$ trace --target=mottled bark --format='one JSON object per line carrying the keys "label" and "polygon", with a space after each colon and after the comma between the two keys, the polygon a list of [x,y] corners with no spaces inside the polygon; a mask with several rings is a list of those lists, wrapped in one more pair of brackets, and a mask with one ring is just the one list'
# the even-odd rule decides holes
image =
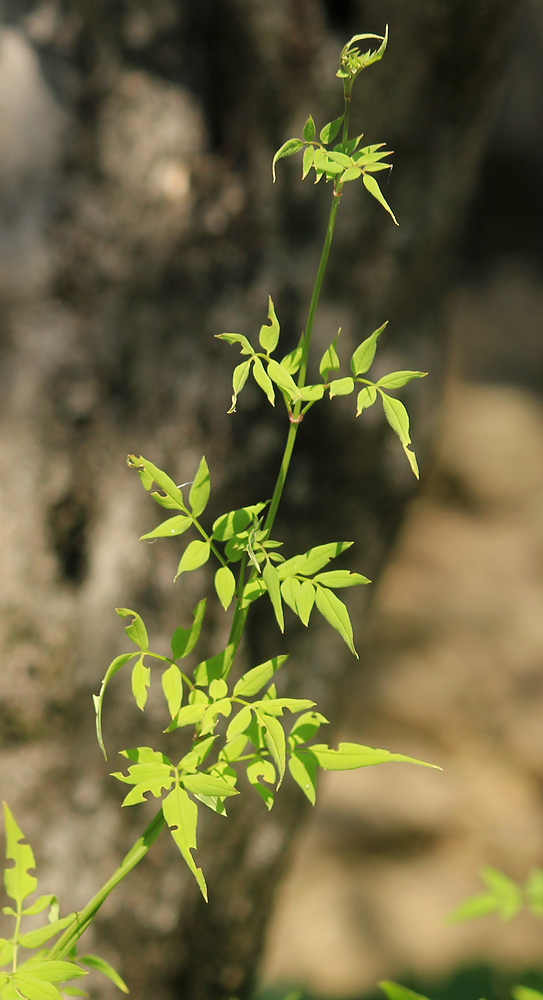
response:
{"label": "mottled bark", "polygon": [[[293,346],[301,329],[320,248],[331,191],[299,182],[298,165],[282,163],[276,187],[269,183],[272,150],[301,127],[309,109],[319,124],[340,113],[341,93],[334,76],[340,43],[356,30],[392,31],[388,55],[356,84],[352,125],[396,150],[387,194],[401,223],[400,229],[355,185],[345,193],[314,339],[324,350],[341,324],[342,357],[379,323],[391,320],[377,367],[428,369],[432,376],[406,393],[423,470],[428,464],[446,359],[441,313],[466,208],[474,187],[517,4],[501,0],[421,0],[338,4],[304,0],[225,0],[221,2],[66,0],[62,5],[4,4],[6,27],[0,39],[3,143],[0,236],[3,311],[2,478],[0,493],[5,544],[0,580],[4,778],[2,790],[36,847],[50,885],[71,906],[80,906],[110,871],[148,814],[119,814],[119,795],[95,746],[90,698],[111,656],[123,648],[123,628],[111,612],[116,603],[140,610],[160,648],[212,581],[204,572],[172,586],[176,545],[137,546],[136,538],[158,520],[135,478],[122,464],[127,451],[141,452],[185,482],[205,450],[213,475],[211,515],[270,495],[286,431],[286,420],[247,386],[235,417],[225,417],[235,351],[212,337],[226,328],[252,335],[265,317],[267,293],[274,296],[286,350]],[[210,1000],[246,990],[254,976],[272,896],[304,807],[297,790],[286,783],[270,816],[250,791],[230,808],[230,820],[203,816],[200,856],[209,881],[210,903],[206,908],[168,837],[106,906],[94,932],[96,943],[121,964],[135,998],[180,996]],[[373,411],[355,422],[351,399],[317,407],[301,428],[299,446],[275,532],[289,554],[328,539],[353,538],[353,564],[375,578],[392,544],[401,515],[416,486],[397,442]],[[286,639],[280,638],[265,606],[255,605],[243,654],[248,663],[292,647],[288,688],[314,698],[331,721],[338,717],[341,687],[356,665],[324,624],[305,634],[289,619]],[[111,753],[136,743],[161,747],[163,721],[159,695],[140,718],[120,677],[106,711],[105,726]],[[228,628],[213,601],[199,655],[222,648]],[[361,645],[365,594],[350,601]]]}

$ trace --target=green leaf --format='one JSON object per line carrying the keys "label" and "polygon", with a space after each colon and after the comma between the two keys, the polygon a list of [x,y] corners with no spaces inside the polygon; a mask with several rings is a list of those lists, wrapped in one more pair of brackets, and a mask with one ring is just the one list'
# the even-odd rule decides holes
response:
{"label": "green leaf", "polygon": [[164,799],[162,807],[165,819],[170,829],[171,834],[181,853],[187,865],[194,876],[205,900],[207,901],[207,889],[204,877],[201,869],[197,867],[190,851],[196,849],[197,843],[196,835],[198,814],[198,809],[196,805],[189,797],[186,791],[177,785],[172,792]]}
{"label": "green leaf", "polygon": [[268,660],[246,672],[243,676],[236,684],[233,691],[234,696],[239,697],[251,697],[257,694],[271,679],[280,667],[285,663],[288,658],[288,654],[277,656]]}
{"label": "green leaf", "polygon": [[297,612],[303,624],[307,627],[315,601],[316,591],[312,583],[306,580],[301,585],[296,595],[296,602]]}
{"label": "green leaf", "polygon": [[314,402],[323,398],[325,390],[325,386],[321,384],[316,384],[312,385],[308,385],[300,388],[299,393],[302,400]]}
{"label": "green leaf", "polygon": [[271,784],[275,783],[276,777],[276,771],[271,761],[262,758],[258,756],[247,766],[247,778],[252,786],[262,798],[269,811],[273,807],[274,801],[274,796],[273,791],[260,783],[259,778],[261,777],[267,782]]}
{"label": "green leaf", "polygon": [[353,573],[347,570],[336,570],[320,574],[314,578],[314,583],[319,583],[327,587],[334,588],[343,588],[372,583],[369,579],[362,575],[357,573]]}
{"label": "green leaf", "polygon": [[183,684],[181,672],[174,663],[162,674],[162,686],[168,707],[169,712],[172,719],[177,715],[181,707],[183,692]]}
{"label": "green leaf", "polygon": [[308,753],[301,751],[294,751],[289,756],[288,764],[290,773],[311,803],[315,806],[316,798],[316,765],[315,758]]}
{"label": "green leaf", "polygon": [[61,995],[58,989],[51,983],[42,981],[29,973],[21,972],[14,976],[11,982],[21,996],[29,1000],[61,1000]]}
{"label": "green leaf", "polygon": [[65,995],[70,996],[77,996],[88,997],[89,995],[87,992],[74,987],[63,987],[61,992]]}
{"label": "green leaf", "polygon": [[501,872],[490,866],[484,866],[480,873],[481,878],[487,888],[488,892],[468,899],[449,915],[448,922],[456,922],[476,918],[497,911],[502,920],[507,921],[513,918],[521,909],[523,900],[521,890],[517,883]]}
{"label": "green leaf", "polygon": [[313,146],[307,146],[304,152],[303,156],[302,179],[306,177],[313,164],[314,158],[314,150]]}
{"label": "green leaf", "polygon": [[533,915],[539,917],[543,917],[543,870],[539,868],[532,868],[525,885],[525,893],[528,907]]}
{"label": "green leaf", "polygon": [[315,125],[313,119],[310,114],[303,128],[303,137],[307,142],[311,142],[314,138],[315,134]]}
{"label": "green leaf", "polygon": [[206,686],[214,680],[227,676],[233,660],[235,652],[235,644],[231,643],[222,652],[198,664],[194,673],[194,681],[196,685],[202,686]]}
{"label": "green leaf", "polygon": [[358,658],[358,655],[354,646],[352,627],[347,608],[331,590],[318,586],[316,594],[316,604],[319,611],[332,627],[336,629],[344,640],[353,654]]}
{"label": "green leaf", "polygon": [[20,843],[25,836],[17,824],[7,804],[3,802],[6,842],[6,860],[14,860],[14,866],[4,870],[4,881],[7,895],[21,906],[24,899],[36,890],[38,883],[38,879],[28,873],[30,869],[35,869],[35,861],[32,848],[27,844]]}
{"label": "green leaf", "polygon": [[124,981],[114,968],[102,958],[93,954],[89,954],[78,958],[79,962],[91,968],[103,973],[107,977],[124,993],[130,993]]}
{"label": "green leaf", "polygon": [[236,585],[236,581],[233,573],[228,567],[222,566],[216,572],[214,581],[217,594],[222,605],[225,611],[228,609],[234,596]]}
{"label": "green leaf", "polygon": [[283,599],[293,612],[298,615],[298,610],[296,602],[296,597],[301,585],[299,581],[294,577],[287,577],[281,584],[281,592]]}
{"label": "green leaf", "polygon": [[325,150],[321,149],[315,149],[314,163],[315,169],[323,171],[328,175],[335,176],[341,174],[344,168],[329,156]]}
{"label": "green leaf", "polygon": [[344,378],[332,381],[329,386],[330,399],[336,396],[342,396],[350,394],[354,389],[354,380],[350,377],[346,377]]}
{"label": "green leaf", "polygon": [[356,416],[358,417],[364,409],[370,407],[375,403],[377,396],[377,390],[373,385],[364,387],[359,393],[357,399],[357,407]]}
{"label": "green leaf", "polygon": [[125,628],[126,633],[133,643],[140,647],[143,651],[148,650],[149,646],[148,634],[145,626],[140,616],[132,610],[124,608],[116,608],[116,612],[122,619],[130,615],[134,617],[131,624]]}
{"label": "green leaf", "polygon": [[282,724],[273,716],[265,714],[265,711],[256,711],[256,716],[260,724],[263,728],[264,741],[269,752],[276,765],[279,775],[279,779],[277,783],[277,789],[282,782],[284,776],[286,763],[286,742],[285,735]]}
{"label": "green leaf", "polygon": [[228,727],[226,734],[226,739],[227,743],[231,743],[239,737],[250,725],[252,718],[252,711],[250,706],[244,706],[233,718]]}
{"label": "green leaf", "polygon": [[351,369],[354,375],[358,376],[366,373],[373,363],[376,351],[378,338],[384,330],[388,324],[388,320],[383,325],[373,332],[371,336],[362,342],[357,348],[353,354],[351,360]]}
{"label": "green leaf", "polygon": [[207,774],[197,773],[199,774],[185,775],[182,778],[183,784],[187,790],[195,794],[224,797],[234,796],[240,793],[221,777]]}
{"label": "green leaf", "polygon": [[52,894],[48,894],[39,897],[32,905],[27,908],[23,909],[22,914],[24,916],[37,914],[41,912],[53,903],[53,901],[56,901],[56,897]]}
{"label": "green leaf", "polygon": [[152,531],[140,536],[139,540],[143,540],[155,538],[177,536],[181,535],[192,525],[192,519],[183,515],[178,515],[173,517],[169,518]]}
{"label": "green leaf", "polygon": [[390,1000],[427,1000],[427,998],[413,991],[391,981],[380,981],[378,985]]}
{"label": "green leaf", "polygon": [[260,577],[256,577],[255,579],[248,582],[245,586],[243,590],[241,604],[242,609],[248,606],[266,593],[266,588],[264,582]]}
{"label": "green leaf", "polygon": [[535,989],[527,987],[521,985],[517,985],[511,989],[511,993],[514,999],[515,1000],[543,1000],[543,994]]}
{"label": "green leaf", "polygon": [[267,355],[273,352],[277,346],[280,333],[280,327],[275,313],[274,304],[270,295],[269,297],[268,318],[270,322],[261,327],[259,335],[259,343]]}
{"label": "green leaf", "polygon": [[394,389],[399,388],[415,379],[426,377],[428,373],[415,371],[398,371],[390,374],[379,379],[376,384],[382,388]]}
{"label": "green leaf", "polygon": [[[31,973],[35,978],[44,982],[62,982],[87,975],[88,974],[77,965],[70,962],[54,959],[49,960],[45,958],[36,956],[29,959],[29,960],[18,967],[18,973],[27,972]],[[74,920],[76,913],[70,915],[70,920]]]}
{"label": "green leaf", "polygon": [[148,748],[138,748],[134,750],[121,752],[123,756],[129,756],[134,760],[134,754],[138,755],[139,762],[130,766],[126,776],[121,772],[115,772],[111,775],[123,783],[135,786],[128,794],[123,802],[123,806],[129,806],[145,801],[145,793],[150,792],[157,798],[161,797],[162,790],[168,790],[171,786],[174,779],[171,762],[163,755]]}
{"label": "green leaf", "polygon": [[217,720],[217,716],[220,714],[226,717],[230,716],[232,709],[232,702],[228,697],[214,702],[206,709],[200,728],[200,733],[203,735],[214,730]]}
{"label": "green leaf", "polygon": [[277,569],[267,560],[262,571],[262,578],[264,582],[281,632],[284,632],[284,621],[280,588],[280,580]]}
{"label": "green leaf", "polygon": [[399,225],[393,212],[383,195],[376,180],[373,176],[363,173],[363,182],[366,188],[369,192],[385,209],[391,217],[394,222],[397,226]]}
{"label": "green leaf", "polygon": [[174,659],[182,659],[190,653],[196,644],[199,638],[206,608],[206,599],[204,598],[198,604],[193,612],[194,621],[189,629],[184,629],[179,626],[174,632],[171,639],[171,644],[172,654]]}
{"label": "green leaf", "polygon": [[253,367],[253,376],[258,385],[262,388],[270,403],[273,407],[275,404],[275,395],[272,383],[264,369],[260,359],[256,357]]}
{"label": "green leaf", "polygon": [[213,533],[212,537],[220,541],[225,541],[244,531],[253,520],[266,507],[267,503],[259,503],[254,505],[238,509],[227,513],[217,518],[213,525]]}
{"label": "green leaf", "polygon": [[406,408],[400,400],[389,396],[381,391],[383,406],[386,418],[391,427],[399,437],[403,448],[412,470],[418,480],[419,474],[418,466],[415,454],[409,447],[411,440],[409,433],[409,417]]}
{"label": "green leaf", "polygon": [[244,733],[241,733],[226,744],[220,752],[219,757],[219,761],[224,760],[228,762],[235,762],[243,755],[248,739]]}
{"label": "green leaf", "polygon": [[226,697],[228,693],[228,684],[222,679],[216,679],[211,681],[209,688],[209,694],[213,701],[217,701]]}
{"label": "green leaf", "polygon": [[320,727],[321,724],[328,724],[328,720],[321,714],[317,712],[309,712],[303,714],[296,720],[291,728],[289,736],[289,746],[293,748],[298,745],[306,742],[313,737]]}
{"label": "green leaf", "polygon": [[[23,947],[30,949],[39,947],[69,925],[75,920],[76,914],[72,913],[67,916],[50,924],[20,936],[19,939],[19,944]],[[59,981],[62,979],[69,979],[73,977],[68,975],[63,976],[59,975],[49,981]],[[41,978],[47,978],[41,975],[33,970],[33,974],[37,975]],[[54,963],[46,963],[48,967]],[[70,963],[60,963],[58,964],[65,965]]]}
{"label": "green leaf", "polygon": [[143,711],[147,700],[148,693],[147,689],[150,687],[151,673],[150,668],[145,667],[143,653],[136,662],[132,670],[131,681],[132,692],[138,708]]}
{"label": "green leaf", "polygon": [[273,381],[284,390],[293,398],[301,398],[300,391],[288,371],[275,361],[271,359],[268,364],[268,374]]}
{"label": "green leaf", "polygon": [[353,542],[334,542],[314,547],[304,554],[295,556],[283,563],[278,568],[278,574],[281,580],[291,575],[298,574],[309,576],[317,572],[329,563],[331,559],[335,558],[352,546]]}
{"label": "green leaf", "polygon": [[304,143],[300,140],[296,138],[293,138],[284,143],[276,153],[274,156],[272,163],[272,178],[275,183],[276,177],[275,166],[278,160],[285,157],[290,156],[298,152],[303,147]]}
{"label": "green leaf", "polygon": [[361,176],[362,171],[358,167],[354,166],[350,166],[342,175],[340,179],[340,183],[344,183],[353,181],[357,179]]}
{"label": "green leaf", "polygon": [[340,367],[340,360],[336,349],[336,345],[341,331],[341,327],[336,337],[322,356],[319,366],[319,374],[325,379],[329,371],[337,371]]}
{"label": "green leaf", "polygon": [[178,768],[186,770],[195,768],[199,766],[207,756],[211,749],[217,737],[212,735],[204,739],[198,739],[198,742],[193,742],[192,746],[188,753],[183,756],[178,765]]}
{"label": "green leaf", "polygon": [[[164,504],[164,506],[169,506],[186,512],[182,493],[180,489],[169,476],[149,461],[140,456],[129,455],[127,459],[127,464],[131,467],[140,469],[143,468],[147,473],[146,482],[150,481],[149,477],[152,476],[153,481],[161,488],[171,502],[171,504]],[[146,489],[150,489],[150,484]]]}
{"label": "green leaf", "polygon": [[196,703],[187,705],[180,709],[166,731],[170,732],[187,725],[191,725],[200,721],[203,717],[206,711],[207,705],[203,703]]}
{"label": "green leaf", "polygon": [[210,494],[210,478],[209,471],[206,460],[204,455],[201,460],[189,494],[189,503],[194,517],[199,517],[204,511],[207,505]]}
{"label": "green leaf", "polygon": [[302,333],[298,346],[281,360],[281,367],[285,369],[290,375],[294,375],[299,369],[301,363],[303,352],[303,342],[304,338]]}
{"label": "green leaf", "polygon": [[232,344],[239,343],[242,345],[241,350],[241,355],[249,355],[253,356],[255,352],[251,344],[245,336],[235,333],[224,333],[219,335],[215,335],[216,339],[220,339]]}
{"label": "green leaf", "polygon": [[208,560],[210,555],[210,541],[202,541],[197,539],[189,543],[181,558],[175,578],[175,581],[182,573],[192,571],[197,569],[204,565]]}
{"label": "green leaf", "polygon": [[230,409],[226,412],[229,414],[236,412],[236,407],[238,395],[242,390],[247,380],[252,362],[252,358],[247,361],[240,364],[234,369],[232,382],[233,390],[231,405]]}
{"label": "green leaf", "polygon": [[277,698],[275,695],[275,686],[273,686],[273,696],[270,698],[270,692],[267,692],[263,699],[252,703],[254,707],[270,715],[277,716],[282,716],[284,709],[288,709],[291,713],[296,713],[312,707],[316,704],[312,701],[307,699],[283,698]]}
{"label": "green leaf", "polygon": [[2,938],[0,941],[0,967],[12,964],[13,956],[13,943]]}
{"label": "green leaf", "polygon": [[475,895],[467,899],[446,916],[446,923],[454,923],[463,922],[474,919],[478,919],[496,912],[499,908],[499,904],[495,895],[491,892],[486,892]]}
{"label": "green leaf", "polygon": [[321,129],[319,138],[321,142],[328,144],[332,142],[336,137],[343,122],[344,115],[341,115],[340,117],[327,124]]}
{"label": "green leaf", "polygon": [[337,751],[330,748],[326,745],[313,745],[308,748],[315,756],[320,767],[326,770],[347,770],[389,762],[404,762],[416,764],[441,770],[438,766],[399,754],[392,753],[388,751],[352,743],[341,742]]}

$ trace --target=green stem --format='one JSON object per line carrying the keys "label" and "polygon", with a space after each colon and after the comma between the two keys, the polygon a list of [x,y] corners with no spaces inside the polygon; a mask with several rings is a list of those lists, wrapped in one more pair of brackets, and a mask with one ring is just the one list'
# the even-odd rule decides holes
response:
{"label": "green stem", "polygon": [[18,946],[17,942],[20,928],[22,913],[22,903],[19,901],[17,905],[17,913],[15,929],[13,939],[13,953],[12,972],[15,973],[17,966]]}
{"label": "green stem", "polygon": [[344,89],[345,107],[343,124],[342,143],[342,150],[345,154],[348,140],[350,110],[352,87],[353,81],[344,80]]}
{"label": "green stem", "polygon": [[78,913],[73,923],[69,926],[51,949],[48,956],[51,959],[60,959],[66,956],[92,921],[97,912],[110,893],[122,880],[143,858],[165,825],[165,820],[161,808],[142,835],[136,842],[112,876],[99,890],[82,911]]}

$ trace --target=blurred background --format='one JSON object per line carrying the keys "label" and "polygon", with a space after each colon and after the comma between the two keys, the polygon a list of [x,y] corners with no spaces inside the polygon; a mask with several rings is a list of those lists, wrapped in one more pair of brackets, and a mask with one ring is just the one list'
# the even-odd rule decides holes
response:
{"label": "blurred background", "polygon": [[[199,659],[223,647],[228,630],[205,569],[171,586],[179,549],[135,542],[160,519],[123,462],[127,451],[142,453],[183,481],[190,479],[204,450],[212,471],[212,515],[270,494],[285,426],[247,386],[234,417],[225,418],[235,353],[212,337],[226,329],[255,336],[273,294],[287,351],[299,336],[322,240],[330,191],[300,183],[298,163],[283,161],[276,186],[270,184],[270,156],[312,113],[319,126],[341,112],[335,73],[340,48],[353,32],[391,30],[388,52],[355,86],[354,128],[396,150],[386,193],[401,223],[398,230],[355,184],[345,194],[314,338],[324,350],[341,324],[342,357],[388,317],[377,373],[404,368],[429,370],[430,376],[405,392],[423,476],[418,487],[392,434],[372,410],[355,422],[349,401],[339,400],[304,425],[277,532],[289,554],[334,537],[355,539],[351,564],[377,582],[349,602],[361,657],[354,667],[326,625],[306,633],[289,618],[286,631],[296,665],[284,682],[289,693],[313,696],[332,723],[329,740],[348,739],[435,761],[443,773],[397,765],[324,775],[312,814],[287,784],[270,816],[247,792],[228,820],[203,816],[200,857],[210,886],[210,905],[203,905],[168,837],[108,902],[87,943],[121,968],[134,998],[212,1000],[256,993],[272,999],[297,986],[309,997],[351,1000],[371,995],[379,978],[396,978],[438,1000],[502,1000],[514,980],[543,986],[543,925],[524,913],[508,925],[492,918],[448,927],[446,913],[479,888],[478,871],[486,862],[521,880],[543,861],[543,9],[541,0],[199,0],[4,0],[0,5],[0,512],[0,690],[1,792],[36,850],[42,891],[57,891],[66,912],[87,902],[153,814],[152,806],[120,813],[121,793],[107,775],[123,746],[157,742],[164,718],[158,691],[142,718],[130,704],[127,681],[120,674],[104,719],[111,767],[96,748],[91,699],[111,658],[126,648],[114,605],[133,607],[143,615],[159,649],[205,591],[211,603]],[[243,652],[248,666],[278,651],[276,628],[258,604]],[[114,993],[97,978],[91,995],[108,1000]]]}

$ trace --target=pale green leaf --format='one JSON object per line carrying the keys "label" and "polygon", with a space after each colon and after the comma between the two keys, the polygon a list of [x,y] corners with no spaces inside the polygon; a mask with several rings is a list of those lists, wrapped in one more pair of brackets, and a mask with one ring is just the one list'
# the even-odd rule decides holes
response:
{"label": "pale green leaf", "polygon": [[390,1000],[427,1000],[427,998],[413,991],[391,981],[382,981],[378,983],[378,985]]}
{"label": "pale green leaf", "polygon": [[337,371],[340,367],[340,360],[337,351],[336,346],[341,330],[340,328],[336,337],[322,356],[319,366],[319,373],[321,377],[326,378],[328,371]]}
{"label": "pale green leaf", "polygon": [[250,580],[245,586],[243,590],[241,604],[242,609],[248,606],[266,593],[266,588],[263,580],[259,577],[255,577],[255,580]]}
{"label": "pale green leaf", "polygon": [[332,627],[336,629],[344,640],[353,654],[358,658],[358,655],[354,646],[352,627],[347,608],[331,590],[318,586],[316,594],[316,604],[319,611]]}
{"label": "pale green leaf", "polygon": [[194,876],[198,884],[203,897],[207,902],[207,890],[205,880],[201,869],[197,867],[191,853],[197,846],[196,832],[197,828],[198,810],[196,805],[189,797],[186,791],[177,785],[172,792],[164,799],[162,806],[164,816],[173,838],[179,849],[187,865]]}
{"label": "pale green leaf", "polygon": [[307,146],[304,152],[303,157],[302,180],[306,177],[313,164],[314,156],[314,150],[313,146]]}
{"label": "pale green leaf", "polygon": [[297,616],[299,612],[296,601],[296,597],[301,585],[299,581],[294,577],[287,577],[281,584],[281,594],[285,602]]}
{"label": "pale green leaf", "polygon": [[149,685],[150,687],[151,673],[150,668],[146,667],[144,661],[144,656],[142,655],[137,660],[132,670],[131,681],[132,692],[138,708],[143,711],[147,700]]}
{"label": "pale green leaf", "polygon": [[343,770],[356,769],[361,767],[390,762],[406,762],[442,770],[438,766],[399,754],[358,744],[344,742],[339,744],[338,751],[334,750],[325,745],[313,745],[308,748],[315,756],[320,767],[326,770]]}
{"label": "pale green leaf", "polygon": [[179,728],[199,722],[204,716],[207,706],[207,704],[197,703],[187,705],[180,709],[180,710],[170,724],[167,730],[169,732]]}
{"label": "pale green leaf", "polygon": [[345,378],[334,380],[329,384],[329,390],[330,398],[337,396],[342,396],[350,394],[354,389],[354,380],[350,377],[343,377]]}
{"label": "pale green leaf", "polygon": [[280,588],[280,580],[277,569],[273,566],[271,562],[267,561],[262,571],[262,578],[266,586],[268,593],[275,615],[278,624],[281,631],[284,632],[284,620]]}
{"label": "pale green leaf", "polygon": [[314,577],[314,583],[319,583],[330,588],[343,588],[372,583],[369,579],[362,575],[357,573],[353,573],[347,570],[337,570],[325,572]]}
{"label": "pale green leaf", "polygon": [[241,344],[241,355],[254,355],[254,349],[246,337],[236,333],[230,333],[226,332],[226,333],[215,335],[216,339],[220,339],[232,344],[238,343]]}
{"label": "pale green leaf", "polygon": [[148,650],[149,646],[148,634],[145,626],[140,616],[132,610],[124,608],[117,608],[116,612],[122,619],[130,615],[134,617],[131,624],[125,628],[126,633],[133,643],[139,646],[141,650]]}
{"label": "pale green leaf", "polygon": [[390,374],[379,379],[376,385],[382,388],[393,389],[399,388],[415,379],[426,377],[428,373],[415,371],[398,371]]}
{"label": "pale green leaf", "polygon": [[181,558],[175,578],[176,580],[182,573],[193,571],[201,567],[208,561],[210,554],[210,543],[207,541],[202,541],[198,539],[189,543]]}
{"label": "pale green leaf", "polygon": [[303,352],[303,333],[298,346],[281,360],[281,367],[285,369],[290,375],[294,375],[299,369],[301,363]]}
{"label": "pale green leaf", "polygon": [[363,182],[366,188],[369,192],[382,206],[389,214],[396,225],[399,225],[393,212],[383,195],[375,178],[367,173],[363,173]]}
{"label": "pale green leaf", "polygon": [[316,384],[312,385],[308,385],[299,389],[301,400],[313,402],[319,400],[323,397],[325,390],[325,386],[321,384]]}
{"label": "pale green leaf", "polygon": [[141,467],[148,473],[147,480],[149,482],[149,476],[153,476],[153,481],[162,489],[171,502],[168,506],[179,509],[186,512],[182,493],[180,489],[169,476],[152,463],[141,456],[137,457],[133,455],[129,455],[127,459],[127,464],[131,467],[140,469]]}
{"label": "pale green leaf", "polygon": [[214,581],[217,594],[224,610],[228,610],[235,593],[236,583],[234,575],[228,567],[222,566],[216,572]]}
{"label": "pale green leaf", "polygon": [[252,715],[252,711],[250,706],[244,706],[233,718],[228,727],[226,734],[226,742],[229,743],[233,742],[237,737],[244,733],[251,723]]}
{"label": "pale green leaf", "polygon": [[341,115],[340,117],[327,124],[321,129],[319,138],[321,142],[328,144],[332,142],[336,137],[343,122],[344,115]]}
{"label": "pale green leaf", "polygon": [[247,380],[250,370],[252,359],[249,360],[240,364],[234,369],[232,382],[233,390],[231,405],[230,409],[226,412],[229,414],[236,412],[236,407],[238,395],[242,390]]}
{"label": "pale green leaf", "polygon": [[210,796],[234,796],[240,793],[229,783],[222,778],[213,775],[198,773],[198,774],[182,775],[182,781],[185,788],[192,793]]}
{"label": "pale green leaf", "polygon": [[48,894],[39,897],[33,904],[22,911],[23,916],[38,914],[51,905],[57,898],[52,894]]}
{"label": "pale green leaf", "polygon": [[241,733],[226,744],[220,752],[219,757],[219,761],[224,760],[227,762],[235,762],[243,755],[248,739],[247,735]]}
{"label": "pale green leaf", "polygon": [[217,701],[226,697],[228,693],[228,686],[225,680],[221,679],[213,679],[209,686],[209,694],[213,701]]}
{"label": "pale green leaf", "polygon": [[357,348],[353,354],[351,360],[351,370],[355,376],[361,375],[368,371],[372,364],[375,356],[378,339],[388,324],[388,320],[384,324],[372,333],[372,335],[362,342]]}
{"label": "pale green leaf", "polygon": [[417,461],[414,452],[410,449],[411,439],[409,433],[409,417],[406,408],[400,400],[389,396],[381,391],[383,406],[386,418],[391,427],[399,437],[403,448],[412,470],[417,479],[419,478],[419,473]]}
{"label": "pale green leaf", "polygon": [[[30,949],[39,947],[49,940],[74,921],[77,914],[73,913],[65,917],[52,923],[40,928],[22,935],[19,938],[19,944],[23,947]],[[70,976],[59,976],[59,980],[73,978]],[[53,963],[47,963],[48,968]],[[57,981],[56,979],[50,981]]]}
{"label": "pale green leaf", "polygon": [[191,526],[192,522],[191,518],[182,515],[178,515],[168,519],[162,523],[152,531],[140,536],[140,540],[165,537],[178,536],[183,534]]}
{"label": "pale green leaf", "polygon": [[275,404],[275,394],[272,383],[269,377],[266,373],[260,359],[256,357],[253,367],[253,376],[258,385],[262,388],[270,403],[273,407]]}
{"label": "pale green leaf", "polygon": [[276,177],[275,166],[278,160],[285,157],[290,156],[298,152],[303,147],[304,143],[300,140],[296,138],[293,138],[284,143],[276,153],[274,156],[272,163],[272,178],[275,183]]}
{"label": "pale green leaf", "polygon": [[168,707],[169,712],[172,719],[176,716],[181,707],[183,694],[183,682],[181,672],[174,663],[162,674],[162,686]]}
{"label": "pale green leaf", "polygon": [[288,660],[288,655],[277,656],[262,663],[245,673],[235,685],[233,693],[235,697],[251,697],[258,693],[271,679],[280,667]]}
{"label": "pale green leaf", "polygon": [[261,710],[255,713],[259,723],[263,728],[264,741],[269,752],[276,765],[279,776],[277,787],[279,787],[283,779],[286,763],[286,742],[284,730],[282,725],[278,719]]}
{"label": "pale green leaf", "polygon": [[275,313],[274,304],[270,295],[269,300],[268,316],[269,324],[262,325],[259,335],[259,343],[267,355],[273,352],[277,346],[280,333],[280,327]]}
{"label": "pale green leaf", "polygon": [[271,359],[268,364],[268,375],[276,384],[286,391],[293,398],[300,398],[300,391],[289,372],[285,369],[277,362]]}
{"label": "pale green leaf", "polygon": [[258,514],[266,507],[267,503],[260,503],[253,505],[238,509],[227,513],[217,518],[213,525],[213,533],[212,537],[220,541],[226,541],[239,533],[244,531]]}
{"label": "pale green leaf", "polygon": [[309,712],[300,716],[294,722],[289,734],[289,746],[293,748],[298,745],[306,742],[313,737],[320,727],[321,724],[327,724],[328,720],[321,714],[317,712]]}
{"label": "pale green leaf", "polygon": [[234,644],[230,644],[223,651],[197,665],[194,674],[194,681],[196,685],[205,686],[209,684],[212,680],[221,678],[227,676],[232,663],[236,648]]}
{"label": "pale green leaf", "polygon": [[447,923],[457,923],[480,918],[496,912],[499,908],[499,903],[493,892],[487,892],[474,895],[463,902],[450,913],[447,916]]}
{"label": "pale green leaf", "polygon": [[334,542],[314,547],[303,554],[295,556],[278,566],[278,574],[281,580],[291,575],[299,574],[307,576],[317,572],[329,563],[331,559],[335,558],[352,546],[353,542]]}
{"label": "pale green leaf", "polygon": [[301,585],[296,594],[296,602],[297,612],[303,624],[307,627],[315,601],[316,593],[315,588],[311,582],[306,579]]}
{"label": "pale green leaf", "polygon": [[511,992],[514,1000],[543,1000],[543,993],[532,988],[527,987],[520,985],[512,987]]}
{"label": "pale green leaf", "polygon": [[14,976],[12,980],[13,985],[21,996],[28,1000],[61,1000],[61,995],[58,989],[53,983],[45,982],[27,972],[21,972]]}
{"label": "pale green leaf", "polygon": [[232,709],[232,702],[228,697],[214,702],[207,708],[202,720],[200,731],[201,735],[212,732],[217,722],[217,716],[220,714],[226,717],[230,716]]}
{"label": "pale green leaf", "polygon": [[78,961],[83,964],[102,973],[107,977],[124,993],[130,993],[124,981],[113,967],[101,957],[90,954],[78,958]]}
{"label": "pale green leaf", "polygon": [[289,756],[288,764],[290,773],[313,806],[316,801],[316,765],[315,758],[309,754],[302,751],[293,751]]}
{"label": "pale green leaf", "polygon": [[3,802],[6,842],[6,860],[14,860],[14,866],[4,870],[4,882],[8,897],[16,901],[21,906],[24,899],[36,890],[38,883],[37,878],[29,874],[29,869],[35,869],[35,861],[31,845],[21,843],[25,836],[17,824],[7,804]]}
{"label": "pale green leaf", "polygon": [[340,179],[340,184],[353,181],[357,179],[361,176],[362,171],[358,167],[354,166],[350,166],[342,175]]}
{"label": "pale green leaf", "polygon": [[358,394],[356,416],[359,417],[363,410],[370,407],[375,403],[377,396],[377,389],[372,385],[363,388]]}
{"label": "pale green leaf", "polygon": [[210,494],[210,478],[209,471],[206,460],[204,455],[201,460],[189,494],[189,502],[194,517],[199,517],[204,511],[208,502]]}
{"label": "pale green leaf", "polygon": [[130,660],[139,654],[133,653],[127,653],[116,657],[109,666],[102,682],[99,696],[93,695],[93,702],[95,707],[97,740],[105,759],[107,760],[107,755],[104,743],[102,729],[102,717],[103,703],[106,687],[113,676]]}
{"label": "pale green leaf", "polygon": [[275,685],[274,692],[272,698],[269,691],[262,700],[254,702],[252,706],[269,715],[278,716],[282,716],[284,708],[293,713],[300,712],[310,708],[316,704],[312,701],[307,699],[299,699],[286,697],[278,698],[275,695]]}
{"label": "pale green leaf", "polygon": [[179,626],[174,632],[171,639],[171,644],[172,654],[174,659],[182,659],[190,653],[196,644],[199,638],[206,608],[206,599],[204,598],[198,604],[193,612],[194,621],[189,629],[184,629]]}
{"label": "pale green leaf", "polygon": [[528,906],[532,914],[538,917],[543,917],[543,870],[539,868],[532,868],[525,885],[525,893]]}
{"label": "pale green leaf", "polygon": [[273,807],[274,801],[273,791],[260,783],[259,777],[270,784],[275,783],[276,777],[276,771],[271,761],[262,758],[258,756],[247,766],[247,777],[250,783],[264,801],[269,811]]}
{"label": "pale green leaf", "polygon": [[315,125],[313,119],[310,114],[303,128],[303,137],[306,142],[310,142],[314,139],[315,133]]}

